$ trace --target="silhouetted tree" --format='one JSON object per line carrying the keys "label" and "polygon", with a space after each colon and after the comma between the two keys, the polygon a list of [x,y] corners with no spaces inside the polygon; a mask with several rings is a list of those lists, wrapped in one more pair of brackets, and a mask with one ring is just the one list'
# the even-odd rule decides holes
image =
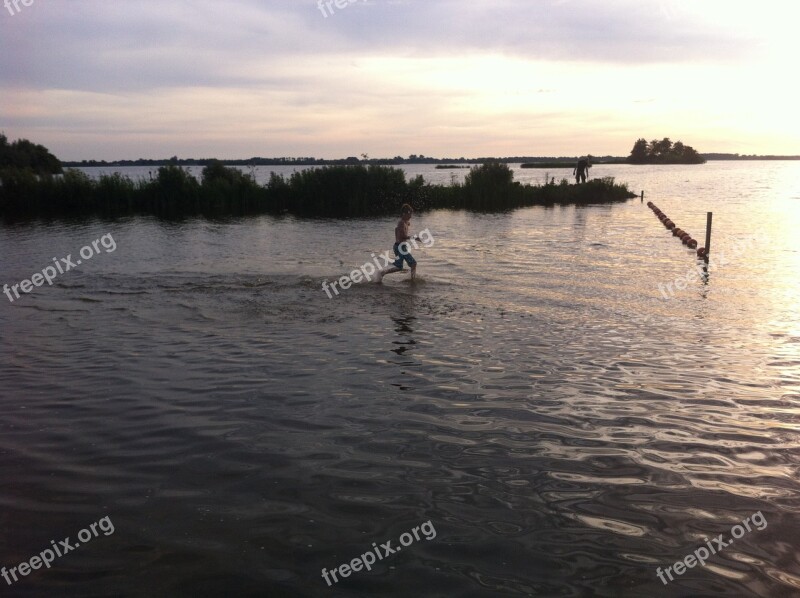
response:
{"label": "silhouetted tree", "polygon": [[628,161],[635,164],[642,164],[647,162],[648,158],[648,143],[644,138],[640,138],[635,143],[629,157]]}
{"label": "silhouetted tree", "polygon": [[656,143],[655,148],[655,155],[660,157],[669,155],[672,148],[672,143],[670,139],[665,137],[664,139]]}
{"label": "silhouetted tree", "polygon": [[26,139],[19,139],[10,144],[3,133],[0,137],[0,169],[9,169],[26,170],[41,175],[61,174],[62,170],[61,163],[46,147],[33,143]]}

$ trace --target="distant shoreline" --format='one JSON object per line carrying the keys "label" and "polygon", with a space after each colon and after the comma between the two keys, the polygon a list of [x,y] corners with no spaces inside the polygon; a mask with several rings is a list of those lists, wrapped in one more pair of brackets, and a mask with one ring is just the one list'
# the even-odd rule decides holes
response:
{"label": "distant shoreline", "polygon": [[[227,166],[329,166],[354,164],[369,165],[381,165],[394,166],[408,164],[460,165],[464,166],[479,165],[488,162],[497,162],[509,164],[526,164],[528,168],[542,168],[573,167],[578,158],[579,157],[524,157],[457,159],[419,157],[406,159],[396,158],[360,159],[356,158],[334,159],[298,158],[260,158],[217,160],[209,158],[116,160],[112,161],[92,160],[70,161],[61,161],[62,166],[71,168],[90,167],[148,166],[154,167],[170,165],[189,166],[205,166],[211,163],[219,162]],[[800,161],[800,156],[761,155],[747,156],[735,154],[722,154],[709,153],[700,155],[708,161]],[[606,164],[614,165],[623,164],[632,164],[624,157],[600,156],[591,158],[593,165]]]}

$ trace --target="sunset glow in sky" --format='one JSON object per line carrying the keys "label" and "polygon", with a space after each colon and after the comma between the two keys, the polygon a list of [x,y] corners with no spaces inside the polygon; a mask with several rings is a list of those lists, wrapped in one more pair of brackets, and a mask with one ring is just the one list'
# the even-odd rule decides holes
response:
{"label": "sunset glow in sky", "polygon": [[800,120],[796,113],[800,4],[787,2],[740,3],[699,0],[630,1],[526,0],[360,0],[323,13],[316,0],[193,0],[118,2],[94,0],[36,0],[17,11],[0,6],[0,132],[44,144],[63,160],[186,157],[310,156],[332,158],[368,153],[372,157],[418,154],[453,157],[533,155],[627,155],[637,137],[679,139],[703,152],[800,154]]}

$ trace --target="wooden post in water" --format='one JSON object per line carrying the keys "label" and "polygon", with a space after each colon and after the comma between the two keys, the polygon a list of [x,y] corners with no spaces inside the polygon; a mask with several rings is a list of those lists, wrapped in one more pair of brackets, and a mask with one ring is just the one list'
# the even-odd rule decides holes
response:
{"label": "wooden post in water", "polygon": [[641,203],[643,203],[644,195],[644,190],[642,190],[641,193]]}
{"label": "wooden post in water", "polygon": [[711,245],[711,236],[713,212],[707,212],[707,222],[705,242],[705,254],[704,259],[705,263],[709,262],[710,249]]}

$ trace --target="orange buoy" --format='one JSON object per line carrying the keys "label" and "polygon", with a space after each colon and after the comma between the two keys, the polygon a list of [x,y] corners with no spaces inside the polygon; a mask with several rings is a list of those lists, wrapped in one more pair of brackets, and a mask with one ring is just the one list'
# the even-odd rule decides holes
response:
{"label": "orange buoy", "polygon": [[687,246],[691,249],[696,249],[698,244],[696,240],[692,239],[687,243]]}
{"label": "orange buoy", "polygon": [[673,229],[673,235],[675,236],[679,236],[683,233],[682,229],[676,227],[676,228]]}
{"label": "orange buoy", "polygon": [[698,258],[704,258],[706,254],[706,249],[705,247],[701,247],[697,249],[697,254]]}
{"label": "orange buoy", "polygon": [[682,242],[683,244],[688,246],[691,241],[693,241],[693,240],[691,236],[687,234],[687,235],[682,238]]}
{"label": "orange buoy", "polygon": [[674,222],[668,219],[664,222],[665,226],[669,229],[671,229],[675,228],[675,226]]}

